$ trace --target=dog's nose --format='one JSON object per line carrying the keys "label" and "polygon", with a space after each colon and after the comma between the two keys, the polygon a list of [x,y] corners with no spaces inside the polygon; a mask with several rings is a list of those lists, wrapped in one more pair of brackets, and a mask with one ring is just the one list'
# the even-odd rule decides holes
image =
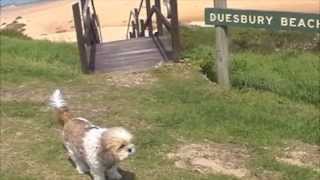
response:
{"label": "dog's nose", "polygon": [[130,145],[127,151],[128,151],[129,154],[132,155],[134,154],[136,150],[135,149],[134,145]]}

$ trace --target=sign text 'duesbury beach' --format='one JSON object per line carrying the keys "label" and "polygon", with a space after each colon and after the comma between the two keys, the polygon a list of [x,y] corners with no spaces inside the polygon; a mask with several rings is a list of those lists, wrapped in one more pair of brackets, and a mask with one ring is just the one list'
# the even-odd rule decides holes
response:
{"label": "sign text 'duesbury beach'", "polygon": [[285,12],[262,11],[248,10],[225,9],[209,8],[205,8],[205,23],[209,25],[217,25],[240,26],[246,27],[265,28],[275,30],[298,30],[305,31],[320,32],[320,14],[295,13]]}

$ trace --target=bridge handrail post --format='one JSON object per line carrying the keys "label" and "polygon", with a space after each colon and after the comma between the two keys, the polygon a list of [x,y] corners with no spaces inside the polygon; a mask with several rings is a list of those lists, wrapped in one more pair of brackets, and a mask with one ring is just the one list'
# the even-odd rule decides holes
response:
{"label": "bridge handrail post", "polygon": [[157,32],[158,30],[159,35],[162,35],[163,33],[163,29],[160,17],[161,11],[161,4],[160,0],[155,0],[155,5],[158,9],[159,11],[160,12],[156,14]]}
{"label": "bridge handrail post", "polygon": [[[146,0],[146,8],[147,16],[148,18],[151,14],[151,7],[150,0]],[[153,31],[152,22],[152,18],[150,24],[149,22],[147,26],[148,26],[149,37],[153,36]]]}
{"label": "bridge handrail post", "polygon": [[79,50],[81,66],[82,72],[88,74],[89,72],[88,61],[89,63],[88,57],[86,52],[85,41],[83,33],[82,25],[81,21],[80,8],[79,3],[74,3],[72,6],[73,13],[74,19],[74,23],[76,31],[78,48]]}
{"label": "bridge handrail post", "polygon": [[135,21],[131,21],[132,26],[133,30],[132,29],[132,34],[134,38],[137,38],[137,31],[139,30],[136,29],[136,25]]}
{"label": "bridge handrail post", "polygon": [[180,60],[179,59],[181,47],[180,40],[180,31],[178,17],[178,11],[177,0],[170,0],[171,14],[171,29],[172,27],[171,34],[172,41],[173,55],[173,59],[176,61]]}
{"label": "bridge handrail post", "polygon": [[141,32],[140,36],[143,37],[145,37],[145,32],[144,28],[145,30],[144,24],[144,20],[142,19],[140,19],[140,32],[141,30],[140,34]]}
{"label": "bridge handrail post", "polygon": [[139,22],[139,14],[137,13],[139,13],[137,8],[135,8],[134,11],[135,22],[136,30],[137,37],[140,37],[140,30],[139,27],[140,29]]}

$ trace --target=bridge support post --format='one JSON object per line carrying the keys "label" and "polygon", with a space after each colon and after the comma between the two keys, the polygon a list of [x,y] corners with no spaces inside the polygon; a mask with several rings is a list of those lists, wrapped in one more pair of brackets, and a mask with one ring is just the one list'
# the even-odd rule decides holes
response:
{"label": "bridge support post", "polygon": [[140,37],[145,37],[145,31],[142,29],[146,28],[144,26],[144,20],[142,19],[140,19],[140,26],[141,32],[140,33]]}
{"label": "bridge support post", "polygon": [[140,31],[139,27],[140,29],[139,22],[140,24],[138,14],[138,10],[136,7],[134,10],[134,14],[136,25],[135,23],[136,29],[136,34],[137,36],[135,37],[140,37]]}
{"label": "bridge support post", "polygon": [[76,3],[72,5],[74,20],[75,27],[76,31],[78,47],[80,56],[81,66],[82,72],[88,74],[89,72],[88,62],[88,57],[86,51],[85,45],[85,41],[83,37],[83,32],[81,20],[80,10],[79,3]]}
{"label": "bridge support post", "polygon": [[[156,18],[157,26],[157,30],[160,36],[161,35],[163,34],[163,27],[161,21],[160,23],[160,19],[161,19],[159,14],[157,14]],[[161,13],[161,4],[160,0],[155,0],[155,5],[159,10]]]}
{"label": "bridge support post", "polygon": [[[147,16],[148,18],[151,14],[151,7],[150,0],[146,0],[146,8]],[[151,23],[148,24],[148,27],[149,37],[152,37],[153,35],[152,30],[153,32],[152,22],[151,20]]]}
{"label": "bridge support post", "polygon": [[180,31],[179,26],[178,11],[178,7],[177,0],[170,0],[171,14],[171,19],[172,33],[171,31],[172,39],[173,57],[173,58],[176,62],[177,61],[179,60],[181,47],[180,42]]}
{"label": "bridge support post", "polygon": [[131,22],[133,30],[131,31],[133,31],[132,34],[133,38],[137,38],[137,31],[139,30],[136,29],[136,25],[134,21]]}

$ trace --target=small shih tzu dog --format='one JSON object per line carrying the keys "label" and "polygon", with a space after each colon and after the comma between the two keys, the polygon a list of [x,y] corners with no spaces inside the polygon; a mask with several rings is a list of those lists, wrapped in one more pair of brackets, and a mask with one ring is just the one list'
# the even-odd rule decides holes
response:
{"label": "small shih tzu dog", "polygon": [[78,172],[82,174],[90,172],[94,180],[105,180],[105,175],[107,175],[109,179],[121,179],[122,177],[117,168],[118,163],[135,153],[135,149],[134,144],[131,143],[133,136],[125,129],[121,127],[103,128],[96,126],[86,119],[79,117],[73,117],[68,108],[62,96],[61,90],[56,89],[50,99],[50,104],[55,110],[59,122],[63,127],[63,132],[64,144],[71,159],[74,163]]}

